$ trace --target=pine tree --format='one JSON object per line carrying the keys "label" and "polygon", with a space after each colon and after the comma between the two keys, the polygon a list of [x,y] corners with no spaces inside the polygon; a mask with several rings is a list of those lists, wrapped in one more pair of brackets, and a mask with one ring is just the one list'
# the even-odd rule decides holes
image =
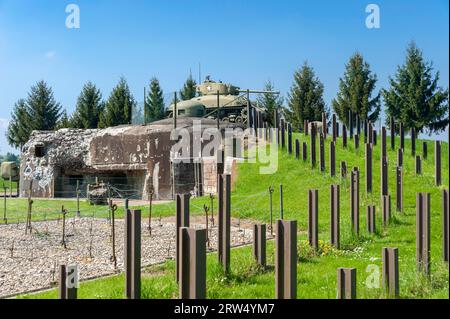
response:
{"label": "pine tree", "polygon": [[61,116],[61,105],[55,101],[52,89],[43,81],[39,81],[36,85],[32,87],[26,102],[27,108],[27,112],[29,116],[31,129],[34,130],[55,130]]}
{"label": "pine tree", "polygon": [[6,135],[8,143],[12,146],[20,149],[28,140],[30,136],[32,130],[29,115],[28,115],[26,103],[24,99],[20,99],[15,105],[11,116],[11,120],[8,127]]}
{"label": "pine tree", "polygon": [[[269,125],[273,127],[274,125],[274,110],[282,107],[284,100],[280,95],[272,93],[265,93],[263,94],[259,94],[257,98],[257,106],[265,110],[266,112],[266,119]],[[264,91],[275,91],[274,85],[271,81],[267,81],[264,86]]]}
{"label": "pine tree", "polygon": [[181,100],[189,100],[195,97],[197,93],[196,90],[197,82],[193,79],[192,74],[190,74],[184,85],[182,90],[179,92]]}
{"label": "pine tree", "polygon": [[110,95],[106,103],[105,110],[100,117],[100,124],[99,126],[103,128],[108,127],[116,126],[124,124],[131,124],[132,118],[132,112],[136,104],[135,100],[131,93],[128,85],[125,79],[122,77],[117,85],[113,90]]}
{"label": "pine tree", "polygon": [[165,107],[164,103],[163,92],[160,86],[158,79],[154,77],[150,82],[150,90],[148,96],[146,97],[145,110],[145,122],[147,123],[159,120],[164,118],[165,114]]}
{"label": "pine tree", "polygon": [[36,85],[32,86],[30,92],[26,101],[22,99],[16,103],[12,114],[12,118],[8,128],[7,139],[9,144],[17,148],[22,147],[28,140],[33,130],[54,130],[58,125],[61,115],[61,105],[55,101],[52,90],[44,81],[40,81]]}
{"label": "pine tree", "polygon": [[99,127],[100,116],[103,111],[104,107],[104,103],[102,101],[102,96],[100,90],[91,82],[87,82],[89,83],[85,84],[78,98],[77,102],[76,109],[71,120],[71,124],[74,128],[91,129]]}
{"label": "pine tree", "polygon": [[398,67],[395,79],[389,78],[390,86],[390,90],[383,90],[383,97],[387,110],[388,116],[404,124],[405,128],[415,128],[419,132],[426,128],[433,132],[444,130],[449,123],[448,114],[448,88],[445,90],[438,86],[439,76],[439,71],[433,76],[433,67],[431,62],[425,62],[421,51],[414,42],[408,45],[406,60],[404,65]]}
{"label": "pine tree", "polygon": [[[343,78],[340,78],[339,91],[336,98],[332,102],[333,109],[343,123],[348,123],[350,109],[354,115],[358,115],[362,121],[367,119],[374,122],[378,119],[380,112],[380,93],[372,99],[372,94],[375,88],[377,80],[376,75],[371,72],[369,64],[363,60],[363,56],[359,53],[355,53],[349,60],[345,68],[346,68]],[[356,121],[356,116],[352,116],[353,120]]]}
{"label": "pine tree", "polygon": [[56,127],[57,130],[65,128],[70,128],[72,127],[72,123],[71,120],[70,120],[66,110],[64,110],[61,114],[60,120],[59,121]]}
{"label": "pine tree", "polygon": [[289,108],[287,114],[289,119],[291,122],[294,129],[299,130],[303,129],[304,120],[313,121],[317,121],[321,120],[322,112],[327,112],[325,103],[323,99],[323,93],[324,89],[323,85],[315,74],[314,69],[305,62],[299,71],[294,72],[294,81],[292,86],[288,95],[288,104]]}

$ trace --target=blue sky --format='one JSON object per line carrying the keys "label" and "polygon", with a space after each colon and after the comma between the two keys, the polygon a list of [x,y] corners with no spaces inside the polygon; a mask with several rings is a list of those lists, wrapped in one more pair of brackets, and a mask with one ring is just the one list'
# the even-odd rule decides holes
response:
{"label": "blue sky", "polygon": [[[210,75],[215,79],[233,83],[243,88],[260,89],[269,78],[284,95],[289,89],[294,71],[307,59],[325,86],[325,100],[329,106],[338,89],[338,80],[350,55],[357,51],[362,53],[379,79],[378,89],[387,86],[388,76],[394,74],[398,64],[403,63],[407,44],[414,40],[441,75],[440,86],[449,87],[449,4],[447,0],[419,1],[412,0],[368,1],[349,0],[335,1],[272,1],[238,0],[218,1],[156,0],[152,1],[62,0],[0,0],[0,154],[10,150],[4,139],[4,131],[15,101],[26,96],[30,86],[43,78],[53,87],[56,98],[69,113],[73,111],[77,97],[84,83],[91,80],[100,88],[105,99],[122,74],[126,77],[137,100],[142,100],[143,88],[152,76],[158,77],[165,92],[171,92],[180,88],[190,71],[197,77],[198,63],[202,64],[202,75]],[[364,8],[372,2],[380,7],[381,29],[367,29],[365,23],[367,15]],[[81,29],[67,29],[65,23],[67,15],[65,8],[72,2],[80,7]]]}

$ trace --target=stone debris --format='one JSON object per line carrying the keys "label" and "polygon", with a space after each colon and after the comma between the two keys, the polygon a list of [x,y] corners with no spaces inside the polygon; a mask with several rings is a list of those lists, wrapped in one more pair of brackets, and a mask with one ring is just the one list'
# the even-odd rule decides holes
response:
{"label": "stone debris", "polygon": [[[115,221],[116,241],[117,270],[112,261],[111,229],[110,221],[106,219],[90,218],[69,218],[66,222],[66,249],[61,245],[62,239],[62,221],[52,221],[32,222],[33,230],[32,235],[25,235],[25,223],[16,224],[0,225],[0,298],[55,286],[58,279],[59,264],[78,265],[80,280],[118,273],[124,271],[123,257],[124,235],[124,222],[122,218]],[[142,218],[142,265],[145,266],[162,262],[175,257],[175,224],[172,218],[153,221],[151,238],[148,230],[148,220]],[[252,243],[252,230],[247,228],[242,222],[239,228],[232,222],[231,233],[231,242],[232,246]],[[217,250],[217,224],[212,229],[210,223],[210,250]],[[194,218],[191,222],[191,227],[200,229],[205,227],[203,218]]]}

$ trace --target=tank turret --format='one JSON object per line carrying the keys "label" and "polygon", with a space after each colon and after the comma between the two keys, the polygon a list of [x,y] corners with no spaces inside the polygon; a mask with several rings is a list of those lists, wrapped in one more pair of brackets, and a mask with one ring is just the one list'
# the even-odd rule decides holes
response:
{"label": "tank turret", "polygon": [[232,85],[230,84],[225,84],[220,81],[218,82],[212,81],[208,75],[205,80],[202,84],[198,85],[196,90],[197,92],[200,96],[211,95],[217,95],[217,91],[221,95],[235,95],[235,96],[239,95],[239,92],[240,88]]}
{"label": "tank turret", "polygon": [[[208,75],[204,82],[196,86],[197,96],[189,100],[177,102],[177,117],[203,117],[216,119],[218,114],[221,121],[241,123],[246,121],[247,114],[246,109],[252,102],[248,103],[248,93],[270,93],[279,94],[279,92],[272,92],[248,90],[242,90],[238,87],[231,84],[227,84],[211,80]],[[173,117],[174,104],[172,103],[169,107],[167,112],[169,117]],[[258,111],[264,113],[263,109]],[[253,105],[251,107],[257,107]],[[219,106],[219,112],[217,109]]]}

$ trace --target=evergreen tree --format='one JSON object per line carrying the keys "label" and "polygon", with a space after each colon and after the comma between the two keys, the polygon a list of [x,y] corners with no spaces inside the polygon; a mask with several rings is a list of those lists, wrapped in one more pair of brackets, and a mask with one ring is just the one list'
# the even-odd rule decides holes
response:
{"label": "evergreen tree", "polygon": [[61,105],[55,101],[52,90],[44,81],[40,81],[36,85],[32,86],[30,92],[26,101],[22,99],[17,102],[12,113],[12,118],[6,135],[9,144],[14,147],[19,148],[23,146],[28,140],[33,130],[54,130],[58,125],[61,115]]}
{"label": "evergreen tree", "polygon": [[163,92],[160,86],[158,79],[154,77],[150,82],[150,90],[148,96],[146,97],[145,110],[145,122],[147,123],[159,120],[164,118],[165,114],[165,107],[164,103]]}
{"label": "evergreen tree", "polygon": [[89,83],[85,84],[78,98],[76,108],[72,118],[71,123],[74,128],[91,129],[99,127],[100,116],[103,111],[104,107],[104,103],[102,101],[102,96],[100,90],[91,82],[87,82]]}
{"label": "evergreen tree", "polygon": [[52,89],[43,81],[39,81],[36,85],[32,87],[26,102],[27,108],[27,112],[29,116],[31,129],[34,130],[55,130],[61,116],[61,105],[55,101]]}
{"label": "evergreen tree", "polygon": [[320,121],[321,119],[322,112],[327,112],[325,103],[323,99],[323,93],[324,89],[323,85],[315,74],[313,68],[309,66],[306,61],[300,69],[294,73],[294,81],[292,86],[288,95],[288,102],[289,110],[285,113],[292,124],[294,129],[297,130],[303,129],[304,120],[313,121]]}
{"label": "evergreen tree", "polygon": [[[371,72],[369,63],[365,62],[361,54],[355,53],[349,60],[343,78],[340,78],[339,91],[337,97],[331,102],[334,110],[342,122],[347,124],[349,117],[349,109],[354,115],[358,115],[362,121],[367,119],[374,122],[378,119],[380,112],[380,93],[372,99],[372,94],[375,88],[377,80],[376,75]],[[353,119],[356,123],[356,116],[353,116]]]}
{"label": "evergreen tree", "polygon": [[[265,110],[266,112],[266,119],[269,125],[273,127],[274,125],[274,110],[282,107],[284,100],[280,95],[272,93],[265,93],[263,94],[259,94],[257,98],[257,106]],[[271,81],[267,81],[264,86],[264,91],[275,91],[274,85]]]}
{"label": "evergreen tree", "polygon": [[20,149],[28,140],[30,136],[32,130],[29,115],[27,111],[26,103],[24,99],[20,99],[15,105],[11,116],[11,120],[8,127],[6,135],[8,143],[12,146]]}
{"label": "evergreen tree", "polygon": [[131,93],[128,85],[125,79],[122,77],[117,85],[113,90],[110,95],[106,103],[105,110],[100,117],[100,127],[107,127],[116,126],[124,124],[131,124],[132,118],[132,111],[135,107],[136,103],[134,98]]}
{"label": "evergreen tree", "polygon": [[60,120],[59,121],[56,127],[57,130],[65,128],[70,128],[72,127],[71,123],[72,124],[66,111],[65,109],[61,114]]}
{"label": "evergreen tree", "polygon": [[183,87],[179,94],[182,101],[183,100],[189,100],[195,97],[197,93],[196,90],[196,86],[197,84],[195,80],[193,79],[192,74],[190,74]]}
{"label": "evergreen tree", "polygon": [[415,43],[411,43],[407,49],[407,54],[405,64],[398,67],[395,79],[389,78],[390,86],[390,90],[383,90],[383,97],[387,110],[388,118],[392,117],[399,122],[402,122],[406,128],[415,128],[420,132],[426,127],[432,132],[444,130],[449,122],[447,114],[448,110],[448,89],[445,90],[438,86],[439,72],[434,75],[432,73],[433,67],[431,62],[425,62],[422,51],[417,47]]}

